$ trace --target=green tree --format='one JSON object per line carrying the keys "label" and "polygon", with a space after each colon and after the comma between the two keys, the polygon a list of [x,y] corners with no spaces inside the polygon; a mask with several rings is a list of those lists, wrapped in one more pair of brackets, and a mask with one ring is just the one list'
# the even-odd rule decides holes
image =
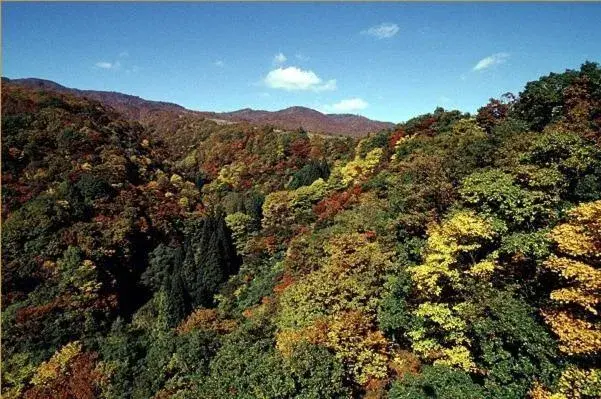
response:
{"label": "green tree", "polygon": [[421,373],[417,375],[405,374],[398,380],[394,382],[389,393],[390,399],[483,399],[487,397],[484,390],[471,379],[470,375],[465,372],[460,370],[456,370],[443,366],[425,366]]}

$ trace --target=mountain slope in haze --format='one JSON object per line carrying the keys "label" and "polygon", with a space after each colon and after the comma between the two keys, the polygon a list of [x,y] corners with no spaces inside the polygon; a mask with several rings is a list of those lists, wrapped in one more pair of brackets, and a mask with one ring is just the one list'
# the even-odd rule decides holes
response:
{"label": "mountain slope in haze", "polygon": [[128,118],[145,124],[151,120],[156,121],[157,116],[168,118],[185,113],[211,119],[236,122],[247,122],[260,125],[272,125],[283,129],[292,130],[300,128],[310,132],[361,137],[386,129],[394,128],[394,123],[371,120],[363,116],[348,114],[325,114],[309,108],[296,106],[277,111],[252,110],[248,108],[225,113],[192,111],[174,103],[146,100],[139,97],[116,92],[72,89],[48,80],[34,78],[18,79],[3,78],[3,82],[9,82],[35,89],[51,90],[88,98],[98,101],[115,109]]}

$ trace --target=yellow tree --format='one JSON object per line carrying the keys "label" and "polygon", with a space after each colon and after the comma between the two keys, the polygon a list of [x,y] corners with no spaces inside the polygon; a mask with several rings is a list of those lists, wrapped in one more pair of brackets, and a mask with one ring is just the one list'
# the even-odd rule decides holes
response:
{"label": "yellow tree", "polygon": [[[543,266],[561,277],[562,285],[551,292],[550,298],[557,304],[554,309],[543,311],[543,315],[547,323],[558,337],[560,350],[568,355],[584,358],[598,358],[601,353],[601,320],[599,316],[601,297],[601,200],[578,206],[570,212],[568,221],[555,227],[549,235],[557,247],[556,254],[550,256]],[[536,399],[574,399],[601,397],[601,369],[570,366],[563,371],[553,394],[540,386],[535,386],[530,395]]]}
{"label": "yellow tree", "polygon": [[557,302],[557,309],[544,311],[544,316],[546,321],[559,338],[561,350],[570,355],[598,355],[601,351],[601,320],[599,316],[599,307],[601,300],[601,201],[579,205],[569,213],[569,220],[553,229],[550,235],[557,245],[557,254],[552,256],[544,263],[544,267],[558,274],[563,282],[562,287],[551,292],[551,299]]}
{"label": "yellow tree", "polygon": [[339,186],[336,188],[343,188],[362,180],[369,176],[381,162],[384,156],[382,148],[376,148],[370,151],[362,158],[359,154],[360,144],[359,144],[355,158],[344,165],[335,167],[328,182],[334,186]]}
{"label": "yellow tree", "polygon": [[[444,288],[450,288],[456,291],[462,289],[465,282],[465,276],[477,276],[484,279],[492,273],[495,267],[494,256],[483,259],[476,259],[477,252],[483,252],[483,248],[495,238],[496,234],[491,223],[471,211],[461,211],[455,213],[441,224],[432,224],[428,231],[428,239],[423,263],[410,269],[412,277],[421,296],[428,299],[439,298]],[[445,282],[450,283],[450,287],[446,287]]]}
{"label": "yellow tree", "polygon": [[[496,253],[487,248],[493,241],[497,234],[493,225],[487,220],[470,211],[458,211],[440,224],[434,224],[428,229],[429,236],[424,254],[424,262],[409,269],[419,299],[422,303],[414,310],[414,315],[418,321],[407,333],[412,342],[413,350],[424,359],[433,360],[435,364],[442,364],[456,366],[468,371],[473,371],[475,367],[470,351],[471,343],[467,335],[468,324],[463,317],[469,307],[469,303],[460,300],[469,282],[475,279],[485,283],[492,275],[496,267]],[[449,303],[447,298],[459,298],[453,303]]]}
{"label": "yellow tree", "polygon": [[562,373],[558,380],[555,388],[552,392],[544,387],[540,383],[536,383],[531,390],[529,394],[529,398],[534,399],[582,399],[597,398],[601,397],[601,370],[597,369],[584,369],[573,366],[568,366]]}

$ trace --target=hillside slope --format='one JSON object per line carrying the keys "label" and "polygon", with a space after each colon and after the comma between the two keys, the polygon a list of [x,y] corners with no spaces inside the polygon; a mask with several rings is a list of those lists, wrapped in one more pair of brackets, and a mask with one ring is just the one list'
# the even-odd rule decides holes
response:
{"label": "hillside slope", "polygon": [[521,94],[492,100],[473,115],[439,109],[360,140],[290,132],[243,123],[225,125],[184,116],[176,131],[180,146],[161,140],[149,126],[130,120],[102,103],[76,95],[4,82],[2,96],[2,398],[145,398],[249,398],[586,399],[601,398],[601,67],[588,62],[579,69],[548,75],[527,84]]}
{"label": "hillside slope", "polygon": [[115,109],[128,118],[144,124],[162,118],[170,118],[181,115],[193,116],[237,122],[244,121],[259,125],[272,125],[281,129],[296,130],[300,128],[311,132],[359,137],[393,127],[394,123],[376,121],[357,115],[324,114],[306,107],[293,107],[274,112],[245,109],[231,112],[220,113],[205,111],[192,111],[172,103],[146,100],[139,97],[115,92],[84,90],[68,88],[51,81],[36,78],[16,79],[3,78],[3,82],[8,82],[34,89],[51,90],[89,98],[98,101]]}

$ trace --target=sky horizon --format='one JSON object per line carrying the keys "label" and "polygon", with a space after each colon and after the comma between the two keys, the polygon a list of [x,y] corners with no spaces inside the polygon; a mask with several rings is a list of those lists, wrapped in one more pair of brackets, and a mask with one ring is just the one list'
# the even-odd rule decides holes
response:
{"label": "sky horizon", "polygon": [[193,110],[224,112],[247,108],[273,111],[293,106],[305,106],[326,113],[352,113],[383,121],[400,122],[434,110],[437,106],[473,113],[490,99],[506,92],[520,93],[526,83],[553,72],[577,69],[586,61],[601,62],[601,3],[498,4],[484,3],[271,3],[3,3],[2,8],[2,75],[12,79],[32,77],[51,80],[68,87],[122,92],[151,100],[172,102]]}

